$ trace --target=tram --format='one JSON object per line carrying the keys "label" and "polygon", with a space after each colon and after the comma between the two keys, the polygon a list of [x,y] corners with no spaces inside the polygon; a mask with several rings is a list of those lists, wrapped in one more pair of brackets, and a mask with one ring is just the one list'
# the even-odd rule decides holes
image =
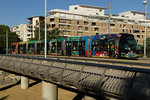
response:
{"label": "tram", "polygon": [[[117,34],[109,34],[99,35],[87,36],[73,37],[61,38],[49,40],[47,42],[47,54],[55,55],[74,56],[79,56],[96,57],[123,58],[136,58],[141,56],[139,47],[133,35],[132,34],[124,33],[121,33]],[[43,40],[38,40],[40,41],[29,41],[25,43],[11,43],[11,46],[12,54],[16,54],[18,50],[18,53],[21,53],[19,52],[30,54],[44,54],[44,44],[45,44]],[[15,53],[14,52],[15,50]]]}

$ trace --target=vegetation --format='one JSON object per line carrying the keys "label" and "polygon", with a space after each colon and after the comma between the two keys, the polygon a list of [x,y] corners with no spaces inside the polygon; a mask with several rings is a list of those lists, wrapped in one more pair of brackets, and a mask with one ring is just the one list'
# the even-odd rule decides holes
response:
{"label": "vegetation", "polygon": [[[147,57],[150,57],[150,39],[149,37],[146,41],[146,53]],[[141,53],[144,54],[144,42],[143,45],[141,47]]]}
{"label": "vegetation", "polygon": [[[60,35],[58,35],[62,32],[57,28],[52,29],[51,31],[49,30],[47,30],[47,38],[49,39],[60,38]],[[43,21],[41,21],[40,24],[40,40],[43,40],[45,37],[45,29],[44,31],[45,26],[45,22]],[[31,38],[30,40],[39,40],[39,27],[35,27],[35,38]],[[49,29],[50,25],[47,25],[47,29]]]}
{"label": "vegetation", "polygon": [[8,31],[8,44],[10,47],[10,43],[15,42],[19,42],[20,40],[18,36],[19,35],[14,34],[16,33],[11,32],[9,27],[5,25],[0,25],[0,54],[7,52],[6,51],[6,31]]}

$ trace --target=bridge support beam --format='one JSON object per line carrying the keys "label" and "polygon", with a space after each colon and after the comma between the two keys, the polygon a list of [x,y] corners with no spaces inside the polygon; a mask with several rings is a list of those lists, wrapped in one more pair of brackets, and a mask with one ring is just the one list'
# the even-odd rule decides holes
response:
{"label": "bridge support beam", "polygon": [[57,86],[48,82],[42,81],[42,100],[58,100],[58,90]]}
{"label": "bridge support beam", "polygon": [[29,79],[27,77],[21,76],[21,89],[27,89],[29,86]]}
{"label": "bridge support beam", "polygon": [[84,100],[95,100],[97,99],[87,96],[86,97],[85,95]]}

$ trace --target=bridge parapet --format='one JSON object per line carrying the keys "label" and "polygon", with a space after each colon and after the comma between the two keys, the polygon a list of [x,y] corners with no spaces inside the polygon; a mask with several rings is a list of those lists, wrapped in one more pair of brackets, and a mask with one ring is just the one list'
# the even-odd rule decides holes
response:
{"label": "bridge parapet", "polygon": [[102,97],[103,98],[111,97],[119,99],[123,99],[144,100],[149,100],[150,98],[150,69],[135,68],[123,66],[111,65],[94,63],[80,62],[70,61],[60,60],[50,59],[31,57],[16,56],[0,55],[0,69],[2,70],[14,72],[18,74],[34,77],[54,83],[60,85],[71,88],[76,89],[88,95],[90,95],[96,98]]}

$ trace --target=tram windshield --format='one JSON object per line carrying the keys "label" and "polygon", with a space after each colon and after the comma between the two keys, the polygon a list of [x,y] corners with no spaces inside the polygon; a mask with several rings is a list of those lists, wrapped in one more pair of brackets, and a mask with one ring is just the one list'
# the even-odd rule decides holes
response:
{"label": "tram windshield", "polygon": [[135,39],[134,36],[130,35],[126,35],[122,37],[122,42],[121,40],[122,44],[121,42],[122,45],[122,49],[125,50],[131,51],[129,50],[135,51],[139,51],[139,48]]}

